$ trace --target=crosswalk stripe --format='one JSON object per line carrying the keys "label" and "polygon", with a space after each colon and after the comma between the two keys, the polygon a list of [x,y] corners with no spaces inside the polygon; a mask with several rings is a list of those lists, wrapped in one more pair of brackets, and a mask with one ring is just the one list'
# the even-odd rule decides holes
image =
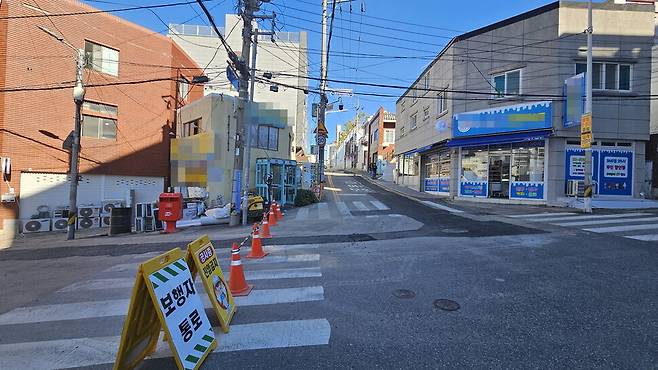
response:
{"label": "crosswalk stripe", "polygon": [[614,218],[625,218],[632,217],[647,216],[652,214],[644,213],[627,213],[625,214],[599,215],[589,215],[577,216],[563,217],[549,218],[535,219],[531,217],[528,217],[529,221],[536,222],[556,222],[561,221],[584,220],[582,221],[591,220],[603,219]]}
{"label": "crosswalk stripe", "polygon": [[386,210],[390,210],[390,208],[380,201],[374,200],[375,201],[370,201],[370,202],[373,206],[379,210],[385,211]]}
{"label": "crosswalk stripe", "polygon": [[651,234],[647,235],[640,235],[626,236],[626,238],[629,238],[642,241],[658,241],[658,234]]}
{"label": "crosswalk stripe", "polygon": [[352,204],[360,211],[367,211],[368,209],[362,202],[358,201],[353,201]]}
{"label": "crosswalk stripe", "polygon": [[453,213],[464,213],[464,211],[439,204],[436,203],[431,201],[422,201],[422,203],[430,207],[446,211]]}
{"label": "crosswalk stripe", "polygon": [[338,209],[340,214],[344,216],[350,217],[352,216],[350,211],[349,210],[349,209],[345,203],[346,202],[336,202],[337,209]]}
{"label": "crosswalk stripe", "polygon": [[561,216],[572,215],[576,215],[579,213],[560,212],[556,212],[558,213],[548,213],[530,214],[512,215],[508,215],[505,217],[514,218],[518,218],[537,217],[544,217]]}
{"label": "crosswalk stripe", "polygon": [[331,218],[331,217],[327,203],[318,203],[317,206],[318,211],[319,215],[319,219],[327,219]]}
{"label": "crosswalk stripe", "polygon": [[[92,318],[118,316],[124,316],[127,312],[129,304],[129,298],[112,300],[55,304],[17,308],[6,313],[0,315],[0,325],[33,323],[53,321],[87,319]],[[310,301],[324,300],[324,291],[322,286],[312,286],[297,288],[273,289],[253,290],[251,294],[245,297],[235,297],[236,306],[249,306]],[[202,298],[205,307],[210,308],[210,303],[202,287],[197,284],[197,289]]]}
{"label": "crosswalk stripe", "polygon": [[[114,363],[116,357],[116,353],[120,340],[118,335],[109,337],[81,338],[6,344],[0,345],[0,358],[2,358],[3,368],[27,370],[51,368],[65,368],[89,366]],[[325,345],[329,343],[331,332],[330,323],[325,319],[313,319],[269,322],[238,325],[231,325],[230,333],[224,334],[219,328],[215,328],[215,333],[218,337],[218,347],[214,352],[224,352],[278,348]],[[158,348],[151,358],[162,358],[171,356],[168,344],[159,340]]]}
{"label": "crosswalk stripe", "polygon": [[245,271],[245,277],[247,281],[252,280],[286,279],[287,278],[300,278],[321,277],[322,275],[321,271],[319,267],[314,267],[310,268],[283,269],[273,270],[265,270]]}
{"label": "crosswalk stripe", "polygon": [[248,263],[260,264],[281,263],[311,262],[315,262],[320,260],[320,254],[298,254],[300,255],[278,256],[268,256],[262,259],[252,259],[244,260]]}
{"label": "crosswalk stripe", "polygon": [[601,233],[608,233],[621,232],[630,231],[645,230],[658,229],[658,224],[649,224],[647,225],[636,225],[618,226],[610,227],[590,228],[582,229],[590,232]]}
{"label": "crosswalk stripe", "polygon": [[299,210],[298,208],[297,214],[295,218],[297,220],[304,220],[308,218],[309,210],[308,208],[300,208]]}
{"label": "crosswalk stripe", "polygon": [[658,221],[658,217],[646,217],[642,218],[630,218],[618,219],[602,220],[586,221],[576,222],[554,223],[553,225],[566,227],[571,226],[585,226],[592,225],[615,224],[619,224],[639,222],[647,222]]}

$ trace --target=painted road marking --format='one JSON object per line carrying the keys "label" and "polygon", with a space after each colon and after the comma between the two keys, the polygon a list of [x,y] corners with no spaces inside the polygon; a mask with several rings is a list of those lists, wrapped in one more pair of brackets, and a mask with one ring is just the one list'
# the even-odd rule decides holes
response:
{"label": "painted road marking", "polygon": [[308,208],[300,208],[297,213],[296,217],[294,218],[297,220],[305,220],[308,218],[309,210]]}
{"label": "painted road marking", "polygon": [[319,215],[319,219],[327,219],[331,218],[330,212],[329,211],[328,204],[323,202],[324,203],[318,203],[317,206],[318,211]]}
{"label": "painted road marking", "polygon": [[362,202],[358,201],[353,201],[352,204],[360,211],[367,211],[368,209]]}
{"label": "painted road marking", "polygon": [[463,213],[464,211],[457,209],[456,209],[430,201],[422,201],[422,203],[430,207],[446,211],[453,213]]}
{"label": "painted road marking", "polygon": [[587,221],[575,222],[555,223],[552,225],[561,226],[587,226],[592,225],[615,224],[621,224],[639,222],[643,222],[658,221],[658,217],[646,217],[644,218],[629,218],[619,219],[601,220]]}
{"label": "painted road marking", "polygon": [[583,221],[590,220],[602,219],[613,218],[623,218],[643,216],[648,216],[652,214],[646,213],[626,213],[624,214],[600,215],[592,215],[574,216],[566,217],[546,218],[536,219],[532,217],[528,217],[529,221],[538,222],[555,222],[560,221],[583,220]]}
{"label": "painted road marking", "polygon": [[658,234],[649,234],[647,235],[641,235],[627,236],[624,237],[629,238],[642,241],[658,241]]}
{"label": "painted road marking", "polygon": [[643,230],[658,229],[658,224],[649,224],[647,225],[635,225],[619,226],[611,227],[591,228],[587,228],[582,230],[587,231],[598,233],[608,233],[621,232],[630,231]]}
{"label": "painted road marking", "polygon": [[511,215],[507,215],[506,217],[514,218],[518,218],[539,217],[545,217],[560,216],[573,215],[577,215],[578,213],[559,212],[557,213],[547,213],[531,214]]}
{"label": "painted road marking", "polygon": [[[0,356],[3,364],[3,368],[28,370],[52,368],[66,368],[110,364],[114,362],[120,339],[119,335],[110,337],[82,338],[43,341],[0,345]],[[215,328],[215,335],[219,337],[217,352],[225,352],[277,348],[328,345],[332,328],[326,319],[312,319],[310,320],[296,320],[237,325],[231,325],[231,332],[225,335],[219,327]],[[171,357],[168,344],[159,339],[158,348],[151,358]]]}
{"label": "painted road marking", "polygon": [[352,215],[348,207],[345,203],[346,202],[336,202],[336,206],[340,214],[347,217],[351,217]]}
{"label": "painted road marking", "polygon": [[390,210],[390,208],[380,201],[374,200],[375,201],[370,201],[370,202],[373,206],[379,210],[385,211],[386,210]]}
{"label": "painted road marking", "polygon": [[265,270],[245,271],[245,277],[247,281],[252,280],[286,279],[287,278],[300,278],[321,277],[322,275],[321,271],[319,267],[314,267],[310,268],[285,269],[271,270]]}
{"label": "painted road marking", "polygon": [[[102,317],[123,316],[127,314],[129,299],[119,299],[115,300],[67,303],[16,308],[0,316],[0,325],[36,323],[41,322],[85,319]],[[235,297],[236,305],[241,306],[249,306],[324,300],[324,289],[320,286],[311,286],[311,287],[276,289],[253,290],[249,296],[243,297]],[[206,308],[212,308],[207,298],[206,294],[201,294]],[[197,284],[197,289],[202,292],[203,288]]]}

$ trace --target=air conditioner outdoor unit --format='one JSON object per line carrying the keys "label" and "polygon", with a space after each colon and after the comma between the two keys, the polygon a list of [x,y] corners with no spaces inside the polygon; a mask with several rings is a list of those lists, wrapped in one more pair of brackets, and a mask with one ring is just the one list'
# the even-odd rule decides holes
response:
{"label": "air conditioner outdoor unit", "polygon": [[100,223],[100,217],[80,217],[82,218],[78,218],[78,229],[88,229],[95,228],[99,227]]}
{"label": "air conditioner outdoor unit", "polygon": [[79,208],[79,212],[78,212],[80,217],[96,217],[99,215],[100,211],[98,207],[93,207],[85,206]]}
{"label": "air conditioner outdoor unit", "polygon": [[52,230],[55,231],[66,231],[68,227],[68,219],[66,218],[53,218],[52,221]]}
{"label": "air conditioner outdoor unit", "polygon": [[50,226],[51,218],[44,218],[42,219],[31,219],[23,220],[22,224],[23,226],[23,233],[27,233],[44,232],[50,231]]}
{"label": "air conditioner outdoor unit", "polygon": [[115,208],[123,207],[124,201],[122,200],[105,200],[100,204],[102,205],[101,212],[104,214],[111,214],[112,209]]}
{"label": "air conditioner outdoor unit", "polygon": [[580,180],[568,180],[567,183],[566,195],[569,196],[573,196],[575,197],[584,195],[584,182]]}
{"label": "air conditioner outdoor unit", "polygon": [[69,209],[64,207],[58,207],[53,210],[53,218],[67,218],[69,215]]}
{"label": "air conditioner outdoor unit", "polygon": [[110,221],[111,217],[108,215],[104,215],[100,217],[100,227],[109,227],[110,225]]}

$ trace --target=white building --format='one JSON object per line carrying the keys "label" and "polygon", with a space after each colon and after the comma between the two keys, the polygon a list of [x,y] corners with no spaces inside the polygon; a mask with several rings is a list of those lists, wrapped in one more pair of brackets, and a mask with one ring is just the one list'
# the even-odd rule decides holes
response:
{"label": "white building", "polygon": [[[272,42],[270,36],[259,36],[257,48],[252,47],[252,54],[256,50],[256,76],[264,79],[264,73],[268,72],[272,74],[271,83],[256,82],[254,92],[254,101],[262,103],[270,103],[272,109],[286,109],[288,113],[288,122],[292,129],[293,141],[290,158],[295,158],[295,153],[300,149],[309,154],[308,139],[307,96],[303,90],[285,87],[285,85],[307,88],[308,84],[306,77],[308,65],[307,48],[307,34],[303,32],[277,32],[275,37],[276,43]],[[221,44],[213,29],[207,26],[184,24],[170,25],[169,37],[175,42],[202,67],[207,67],[205,72],[211,81],[205,85],[205,94],[218,93],[237,96],[238,92],[228,79],[227,66],[228,54]],[[220,29],[231,49],[239,55],[242,47],[242,20],[238,15],[229,14],[225,15],[225,29]],[[270,91],[274,85],[279,91]]]}

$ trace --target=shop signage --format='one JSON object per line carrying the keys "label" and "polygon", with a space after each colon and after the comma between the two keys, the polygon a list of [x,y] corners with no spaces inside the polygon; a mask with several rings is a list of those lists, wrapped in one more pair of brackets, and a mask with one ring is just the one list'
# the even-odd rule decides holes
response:
{"label": "shop signage", "polygon": [[563,123],[565,128],[576,126],[581,123],[581,117],[584,112],[585,104],[585,74],[582,73],[565,80],[564,89],[564,93],[566,101],[564,105],[564,121]]}
{"label": "shop signage", "polygon": [[455,115],[453,121],[453,135],[455,138],[481,135],[487,135],[534,130],[552,128],[552,104],[549,100],[535,103],[513,105],[478,111],[462,113]]}
{"label": "shop signage", "polygon": [[462,181],[460,184],[460,195],[462,196],[485,197],[487,197],[487,189],[488,183],[479,181]]}
{"label": "shop signage", "polygon": [[587,113],[582,115],[581,122],[581,149],[590,149],[592,141],[592,117],[591,113]]}
{"label": "shop signage", "polygon": [[441,178],[425,178],[424,183],[424,192],[450,193],[450,177],[443,177]]}
{"label": "shop signage", "polygon": [[426,178],[424,182],[424,188],[425,192],[438,192],[439,190],[439,179],[437,178]]}
{"label": "shop signage", "polygon": [[622,157],[605,157],[604,162],[604,177],[611,178],[628,178],[628,158]]}
{"label": "shop signage", "polygon": [[[605,195],[624,195],[628,196],[632,195],[633,167],[633,152],[628,150],[606,150],[594,149],[592,152],[592,170],[593,180],[597,183],[598,194]],[[584,179],[585,158],[583,149],[569,148],[566,152],[566,163],[565,180],[580,180]]]}
{"label": "shop signage", "polygon": [[450,191],[450,178],[448,177],[441,177],[443,178],[439,178],[439,192],[444,193],[449,193]]}
{"label": "shop signage", "polygon": [[529,182],[512,182],[511,189],[510,198],[525,199],[543,199],[544,188],[544,184],[541,182],[537,183]]}

